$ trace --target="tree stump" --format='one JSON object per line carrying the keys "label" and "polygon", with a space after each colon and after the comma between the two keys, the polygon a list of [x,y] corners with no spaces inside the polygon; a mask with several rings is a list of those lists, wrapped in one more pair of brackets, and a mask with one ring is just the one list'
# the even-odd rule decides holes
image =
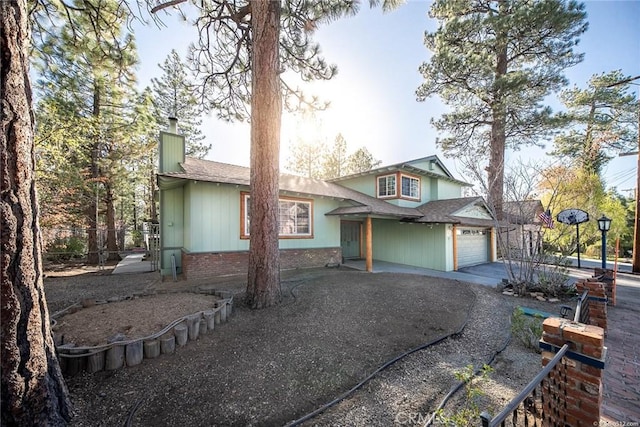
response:
{"label": "tree stump", "polygon": [[198,338],[199,334],[199,327],[200,323],[199,320],[200,316],[198,315],[188,316],[188,336],[190,340],[195,340]]}
{"label": "tree stump", "polygon": [[176,339],[176,344],[181,347],[185,345],[187,341],[188,337],[187,332],[188,334],[188,330],[187,327],[184,323],[180,323],[174,327],[174,332]]}
{"label": "tree stump", "polygon": [[160,345],[161,353],[164,354],[171,354],[175,352],[176,341],[176,337],[173,335],[167,335],[160,338]]}
{"label": "tree stump", "polygon": [[115,344],[106,351],[105,362],[105,370],[115,370],[120,368],[123,366],[125,358],[125,346],[117,344]]}
{"label": "tree stump", "polygon": [[206,334],[207,334],[208,330],[207,323],[205,319],[203,317],[199,322],[199,333],[203,335]]}
{"label": "tree stump", "polygon": [[160,343],[159,341],[154,339],[155,340],[145,340],[143,345],[144,349],[144,357],[150,359],[158,357],[160,354]]}
{"label": "tree stump", "polygon": [[126,354],[125,358],[127,366],[133,366],[137,365],[141,363],[143,359],[143,349],[142,342],[143,341],[139,340],[132,343],[126,345],[125,350],[125,354]]}
{"label": "tree stump", "polygon": [[99,351],[93,354],[92,354],[87,357],[87,363],[86,368],[87,372],[92,373],[98,372],[104,370],[105,366],[105,351]]}
{"label": "tree stump", "polygon": [[209,331],[213,331],[215,326],[215,314],[213,310],[208,310],[203,313],[203,317],[207,324],[207,330]]}

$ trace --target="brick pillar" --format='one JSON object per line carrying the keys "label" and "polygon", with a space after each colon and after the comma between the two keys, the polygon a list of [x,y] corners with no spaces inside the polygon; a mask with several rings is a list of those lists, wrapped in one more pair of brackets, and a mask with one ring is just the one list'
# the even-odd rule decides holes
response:
{"label": "brick pillar", "polygon": [[602,378],[604,371],[605,348],[604,343],[604,331],[601,327],[577,323],[568,319],[554,318],[547,318],[543,323],[543,335],[540,344],[542,350],[542,363],[544,367],[555,355],[555,350],[565,344],[569,344],[569,350],[561,362],[563,371],[554,373],[541,392],[544,404],[543,409],[547,423],[551,425],[568,425],[576,427],[592,427],[599,424],[602,399]]}
{"label": "brick pillar", "polygon": [[614,306],[616,305],[616,285],[615,274],[614,270],[598,268],[594,268],[594,278],[596,278],[601,282],[605,284],[605,290],[609,299],[608,303]]}
{"label": "brick pillar", "polygon": [[576,289],[580,295],[585,289],[588,289],[589,307],[589,324],[601,327],[606,330],[607,328],[607,296],[604,283],[593,281],[589,279],[576,282]]}

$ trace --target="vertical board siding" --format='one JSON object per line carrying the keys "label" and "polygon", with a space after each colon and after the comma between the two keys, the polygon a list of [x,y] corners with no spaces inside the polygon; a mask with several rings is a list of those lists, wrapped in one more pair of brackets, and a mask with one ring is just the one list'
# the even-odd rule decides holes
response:
{"label": "vertical board siding", "polygon": [[161,267],[163,272],[170,268],[171,264],[170,262],[172,253],[176,254],[176,262],[179,267],[180,263],[180,250],[168,250],[164,248],[181,248],[184,244],[184,222],[183,199],[184,189],[181,187],[169,190],[163,190],[161,194],[161,212],[164,217],[161,222],[162,227],[160,235],[161,237]]}
{"label": "vertical board siding", "polygon": [[462,194],[462,188],[460,184],[455,183],[443,180],[438,180],[438,191],[437,198],[438,200],[445,199],[460,198]]}
{"label": "vertical board siding", "polygon": [[368,195],[372,197],[377,197],[376,190],[376,177],[372,175],[365,176],[355,177],[351,179],[343,180],[338,182],[339,185],[353,189],[364,194]]}
{"label": "vertical board siding", "polygon": [[373,259],[439,270],[445,270],[447,266],[446,239],[446,225],[435,225],[431,228],[424,224],[415,224],[378,220],[374,220],[373,227]]}
{"label": "vertical board siding", "polygon": [[160,147],[159,151],[160,155],[160,173],[171,172],[178,172],[182,171],[180,164],[185,161],[185,145],[183,136],[165,132],[160,132]]}
{"label": "vertical board siding", "polygon": [[[185,242],[185,249],[191,253],[206,252],[245,251],[249,249],[249,239],[241,239],[241,191],[248,191],[248,188],[237,188],[233,186],[202,182],[189,182],[184,204],[188,206],[188,229],[189,237]],[[283,238],[279,240],[280,249],[340,247],[340,218],[336,216],[327,216],[323,213],[333,210],[339,206],[339,202],[329,199],[313,199],[313,238]]]}

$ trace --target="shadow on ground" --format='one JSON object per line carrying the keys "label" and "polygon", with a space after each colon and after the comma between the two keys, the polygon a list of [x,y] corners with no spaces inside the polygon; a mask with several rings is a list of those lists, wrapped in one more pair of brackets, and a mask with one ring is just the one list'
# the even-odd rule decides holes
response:
{"label": "shadow on ground", "polygon": [[[343,270],[317,269],[283,274],[283,303],[275,307],[253,312],[238,304],[229,322],[220,326],[215,332],[181,348],[173,355],[165,355],[137,366],[116,371],[81,375],[68,380],[77,415],[73,424],[84,426],[121,425],[128,421],[138,426],[251,425],[282,425],[312,411],[350,388],[388,360],[406,351],[460,328],[474,303],[475,293],[468,284],[450,280],[416,275],[383,273],[375,274]],[[219,287],[239,291],[244,285],[238,280],[218,283]],[[185,283],[160,283],[158,287],[187,287]]]}

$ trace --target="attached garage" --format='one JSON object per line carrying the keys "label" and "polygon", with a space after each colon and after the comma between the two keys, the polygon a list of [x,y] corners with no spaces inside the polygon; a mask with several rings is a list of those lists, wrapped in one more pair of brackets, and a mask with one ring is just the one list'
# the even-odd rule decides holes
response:
{"label": "attached garage", "polygon": [[460,268],[490,262],[490,239],[491,235],[487,228],[471,227],[460,227],[456,229],[457,267]]}

